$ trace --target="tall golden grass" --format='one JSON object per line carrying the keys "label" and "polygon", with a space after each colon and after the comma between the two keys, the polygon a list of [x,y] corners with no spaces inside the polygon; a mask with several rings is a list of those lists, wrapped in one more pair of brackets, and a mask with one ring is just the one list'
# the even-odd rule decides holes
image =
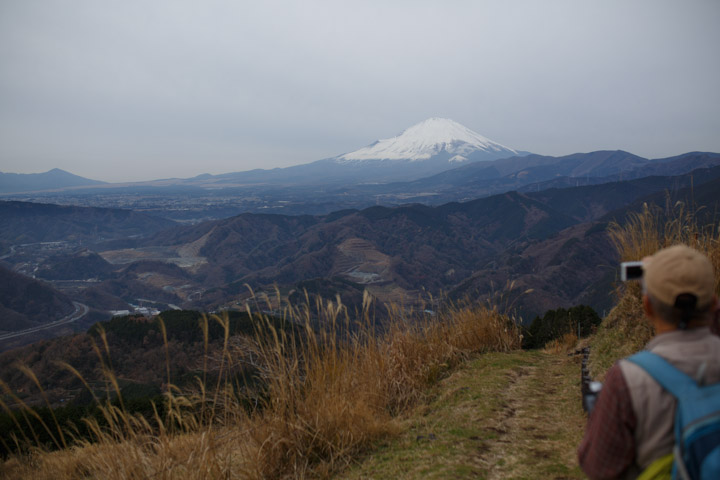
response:
{"label": "tall golden grass", "polygon": [[[328,478],[380,439],[399,431],[397,418],[426,396],[427,387],[470,354],[491,351],[509,351],[520,347],[519,331],[511,318],[490,307],[452,307],[438,316],[394,310],[389,321],[378,328],[372,317],[372,299],[366,294],[361,313],[352,317],[338,299],[318,305],[319,319],[308,306],[284,308],[283,317],[289,323],[303,328],[279,329],[262,313],[252,312],[258,330],[254,338],[230,338],[227,317],[205,317],[200,327],[205,334],[206,357],[214,360],[218,379],[211,387],[206,378],[198,378],[195,391],[184,392],[173,386],[169,374],[163,415],[157,408],[152,420],[125,411],[110,363],[110,352],[104,335],[96,351],[107,379],[108,390],[120,397],[120,403],[102,402],[103,424],[87,418],[93,439],[79,439],[70,432],[56,433],[69,439],[57,445],[62,449],[50,452],[35,444],[27,454],[10,458],[0,465],[0,478],[66,479],[77,478],[125,479],[130,478],[193,479]],[[226,328],[222,352],[207,352],[207,330],[209,321],[219,322]],[[251,390],[234,376],[238,365],[250,366],[257,376],[254,383],[263,387]]]}
{"label": "tall golden grass", "polygon": [[558,354],[568,352],[576,349],[579,340],[577,336],[574,332],[570,332],[563,335],[559,338],[554,339],[549,342],[544,346],[543,351],[548,353],[557,355]]}
{"label": "tall golden grass", "polygon": [[[621,261],[640,260],[663,248],[679,244],[687,245],[707,255],[713,265],[715,272],[715,289],[720,295],[720,231],[717,224],[699,225],[699,211],[682,202],[678,202],[663,209],[655,206],[644,205],[641,211],[630,214],[624,224],[612,223],[609,227],[609,234],[619,254]],[[642,309],[642,292],[640,282],[628,282],[618,286],[618,303],[603,321],[593,342],[590,363],[591,373],[601,379],[609,367],[616,361],[640,350],[652,338],[654,331],[644,316]]]}
{"label": "tall golden grass", "polygon": [[[720,271],[720,238],[717,224],[699,225],[698,220],[699,210],[690,209],[684,202],[677,202],[672,206],[668,205],[665,209],[645,204],[640,212],[631,212],[624,224],[612,223],[609,228],[610,237],[623,261],[639,260],[654,253],[663,248],[679,244],[687,245],[706,254],[713,264],[716,271]],[[716,291],[720,286],[720,279],[716,277]]]}

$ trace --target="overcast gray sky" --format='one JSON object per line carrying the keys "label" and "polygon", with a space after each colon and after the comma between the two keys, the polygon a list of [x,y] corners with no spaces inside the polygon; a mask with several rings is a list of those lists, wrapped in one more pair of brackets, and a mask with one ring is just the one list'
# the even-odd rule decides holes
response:
{"label": "overcast gray sky", "polygon": [[39,173],[57,167],[88,178],[110,181],[144,180],[295,165],[350,152],[434,116],[448,117],[503,145],[542,154],[559,155],[603,149],[623,149],[652,159],[697,150],[720,152],[720,0],[607,0],[368,1],[0,0],[0,172]]}

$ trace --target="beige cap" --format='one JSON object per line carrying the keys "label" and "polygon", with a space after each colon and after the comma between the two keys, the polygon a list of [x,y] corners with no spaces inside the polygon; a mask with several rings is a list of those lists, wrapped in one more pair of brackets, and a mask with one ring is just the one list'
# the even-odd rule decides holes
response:
{"label": "beige cap", "polygon": [[693,294],[697,299],[696,310],[702,310],[710,305],[715,294],[714,271],[709,259],[704,255],[696,250],[684,245],[676,245],[659,251],[653,255],[643,259],[644,280],[646,291],[655,299],[669,306],[673,306],[678,296],[682,294]]}

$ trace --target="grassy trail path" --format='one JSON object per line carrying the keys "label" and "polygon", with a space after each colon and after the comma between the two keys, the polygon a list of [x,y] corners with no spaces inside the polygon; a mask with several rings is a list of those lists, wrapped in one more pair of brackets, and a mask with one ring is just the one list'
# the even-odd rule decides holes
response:
{"label": "grassy trail path", "polygon": [[463,365],[437,386],[430,401],[411,415],[403,425],[403,432],[397,437],[380,446],[373,454],[361,460],[340,478],[359,479],[483,478],[488,479],[585,479],[577,464],[575,450],[582,436],[585,420],[580,403],[579,358],[532,351],[483,355]]}

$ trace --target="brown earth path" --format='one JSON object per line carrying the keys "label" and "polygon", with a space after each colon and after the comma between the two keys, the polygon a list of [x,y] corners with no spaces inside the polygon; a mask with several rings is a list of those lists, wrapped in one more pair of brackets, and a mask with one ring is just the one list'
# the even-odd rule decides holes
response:
{"label": "brown earth path", "polygon": [[533,351],[483,355],[465,364],[440,383],[429,402],[415,411],[403,424],[403,433],[380,446],[338,478],[357,479],[483,478],[488,479],[585,479],[577,464],[575,450],[581,438],[585,422],[585,416],[580,405],[579,358]]}

